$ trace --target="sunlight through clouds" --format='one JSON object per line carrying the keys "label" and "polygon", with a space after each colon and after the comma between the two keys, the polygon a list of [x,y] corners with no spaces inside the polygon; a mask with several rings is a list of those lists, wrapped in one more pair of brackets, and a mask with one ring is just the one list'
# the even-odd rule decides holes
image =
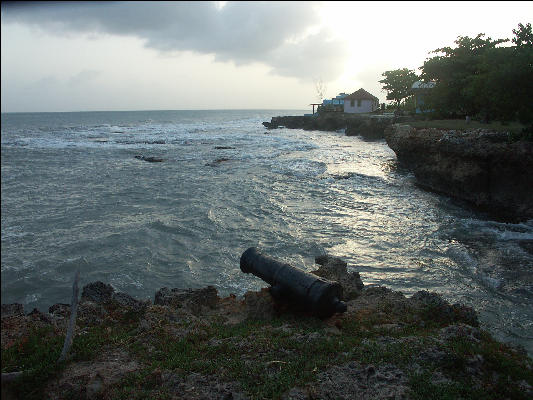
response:
{"label": "sunlight through clouds", "polygon": [[[384,95],[378,82],[383,71],[401,68],[418,69],[433,49],[451,44],[460,35],[475,35],[482,32],[494,38],[510,37],[517,23],[533,19],[531,3],[491,2],[195,2],[18,3],[2,3],[2,111],[41,110],[121,109],[279,108],[303,109],[316,98],[315,83],[319,78],[328,86],[326,97],[363,88],[384,100]],[[59,87],[50,93],[49,83],[52,77]]]}

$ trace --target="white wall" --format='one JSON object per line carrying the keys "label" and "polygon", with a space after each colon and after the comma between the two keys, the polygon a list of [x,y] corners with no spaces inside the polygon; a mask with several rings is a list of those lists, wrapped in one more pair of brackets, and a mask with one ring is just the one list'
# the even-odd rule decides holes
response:
{"label": "white wall", "polygon": [[361,100],[361,104],[359,108],[358,105],[358,100],[354,100],[354,105],[352,108],[351,104],[351,100],[347,98],[344,102],[344,112],[349,113],[360,113],[371,112],[377,109],[379,105],[378,106],[376,101],[370,100]]}

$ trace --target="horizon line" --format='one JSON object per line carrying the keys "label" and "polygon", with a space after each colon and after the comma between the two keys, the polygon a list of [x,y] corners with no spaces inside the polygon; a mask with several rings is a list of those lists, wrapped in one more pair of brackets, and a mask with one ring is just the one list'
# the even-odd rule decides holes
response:
{"label": "horizon line", "polygon": [[2,111],[0,114],[13,114],[36,113],[76,113],[117,112],[141,112],[164,111],[277,111],[281,110],[294,111],[300,111],[307,110],[307,108],[240,108],[234,108],[218,109],[212,108],[214,109],[150,109],[128,110],[88,110],[66,111]]}

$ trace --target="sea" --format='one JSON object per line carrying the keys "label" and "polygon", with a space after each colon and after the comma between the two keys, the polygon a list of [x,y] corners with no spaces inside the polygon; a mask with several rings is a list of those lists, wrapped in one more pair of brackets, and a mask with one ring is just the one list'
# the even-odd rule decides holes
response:
{"label": "sea", "polygon": [[[298,129],[265,129],[261,124],[275,116],[305,114],[306,110],[202,110],[193,111],[76,112],[64,113],[3,113],[1,119],[1,303],[22,303],[27,313],[36,308],[44,312],[55,303],[70,303],[75,272],[80,270],[80,286],[99,280],[112,285],[115,289],[141,299],[152,299],[159,288],[198,288],[213,284],[222,296],[238,295],[267,286],[262,280],[239,270],[239,257],[250,246],[258,247],[273,257],[308,271],[315,269],[315,256],[329,254],[347,260],[349,270],[359,272],[365,285],[383,285],[409,296],[422,289],[437,292],[446,300],[471,306],[478,311],[481,326],[500,340],[521,345],[533,355],[533,219],[516,224],[499,222],[454,199],[418,188],[412,173],[397,163],[396,156],[384,141],[368,141],[339,132],[306,131]],[[155,157],[163,162],[148,162],[139,157]]]}

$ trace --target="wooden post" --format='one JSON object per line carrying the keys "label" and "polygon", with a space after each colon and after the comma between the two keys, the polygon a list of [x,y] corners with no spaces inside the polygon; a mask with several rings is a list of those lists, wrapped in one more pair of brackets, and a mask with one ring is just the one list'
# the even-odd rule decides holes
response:
{"label": "wooden post", "polygon": [[312,105],[313,107],[313,115],[315,112],[315,105],[318,106],[322,104],[323,103],[312,103],[308,105]]}

